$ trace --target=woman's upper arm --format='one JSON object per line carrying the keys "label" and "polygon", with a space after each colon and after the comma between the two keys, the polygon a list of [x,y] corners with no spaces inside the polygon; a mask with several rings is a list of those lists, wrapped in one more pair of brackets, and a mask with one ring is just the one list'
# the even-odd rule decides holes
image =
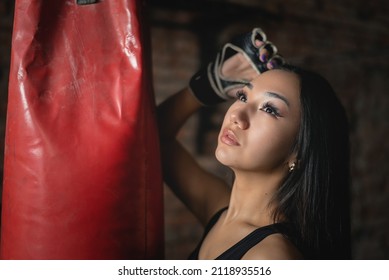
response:
{"label": "woman's upper arm", "polygon": [[213,214],[221,208],[228,205],[230,190],[228,186],[224,181],[212,174],[202,168],[193,157],[179,142],[176,138],[176,135],[187,119],[201,107],[201,106],[188,89],[185,89],[167,100],[158,107],[158,118],[161,141],[162,160],[164,179],[167,184],[173,191],[203,224],[207,223]]}
{"label": "woman's upper arm", "polygon": [[163,148],[163,165],[164,179],[167,184],[181,201],[185,204],[200,221],[205,225],[216,211],[228,205],[230,193],[230,189],[226,183],[221,179],[202,168],[177,140],[175,140]]}

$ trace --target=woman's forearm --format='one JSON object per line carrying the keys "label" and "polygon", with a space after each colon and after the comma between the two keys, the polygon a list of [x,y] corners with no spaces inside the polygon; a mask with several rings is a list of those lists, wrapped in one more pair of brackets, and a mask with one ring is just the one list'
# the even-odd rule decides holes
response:
{"label": "woman's forearm", "polygon": [[168,140],[174,138],[182,126],[192,114],[196,112],[202,106],[193,95],[189,88],[185,88],[170,97],[159,105],[157,109],[158,123],[161,141]]}

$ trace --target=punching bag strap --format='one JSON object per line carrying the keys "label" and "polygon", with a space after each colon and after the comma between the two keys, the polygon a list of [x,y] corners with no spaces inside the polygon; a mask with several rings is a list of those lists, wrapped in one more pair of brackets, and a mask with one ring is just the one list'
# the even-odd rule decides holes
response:
{"label": "punching bag strap", "polygon": [[78,5],[83,5],[96,4],[100,1],[98,0],[78,0],[76,1]]}

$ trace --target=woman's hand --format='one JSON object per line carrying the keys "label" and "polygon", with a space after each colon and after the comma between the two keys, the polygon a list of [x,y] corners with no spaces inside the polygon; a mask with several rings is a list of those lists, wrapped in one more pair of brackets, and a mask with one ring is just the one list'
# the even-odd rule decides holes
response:
{"label": "woman's hand", "polygon": [[199,101],[206,105],[212,105],[234,97],[236,90],[244,86],[258,75],[266,71],[284,63],[283,58],[277,54],[277,49],[272,43],[268,41],[265,33],[259,28],[255,28],[250,32],[238,37],[231,42],[224,45],[222,49],[217,55],[214,61],[210,62],[206,69],[200,70],[197,74],[193,76],[190,82],[190,88]]}

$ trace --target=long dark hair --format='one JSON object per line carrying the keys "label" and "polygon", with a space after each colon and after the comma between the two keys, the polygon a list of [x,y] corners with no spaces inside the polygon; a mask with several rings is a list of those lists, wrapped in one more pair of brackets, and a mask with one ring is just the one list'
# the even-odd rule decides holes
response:
{"label": "long dark hair", "polygon": [[349,146],[348,123],[345,111],[329,83],[321,75],[293,66],[286,65],[279,68],[283,70],[293,72],[299,77],[301,90],[300,99],[302,109],[300,130],[296,140],[295,149],[298,159],[297,167],[287,177],[279,189],[274,198],[277,206],[274,215],[275,219],[283,217],[294,226],[297,231],[299,247],[303,251],[305,258],[314,259],[347,259],[351,258],[350,247],[349,194]]}

